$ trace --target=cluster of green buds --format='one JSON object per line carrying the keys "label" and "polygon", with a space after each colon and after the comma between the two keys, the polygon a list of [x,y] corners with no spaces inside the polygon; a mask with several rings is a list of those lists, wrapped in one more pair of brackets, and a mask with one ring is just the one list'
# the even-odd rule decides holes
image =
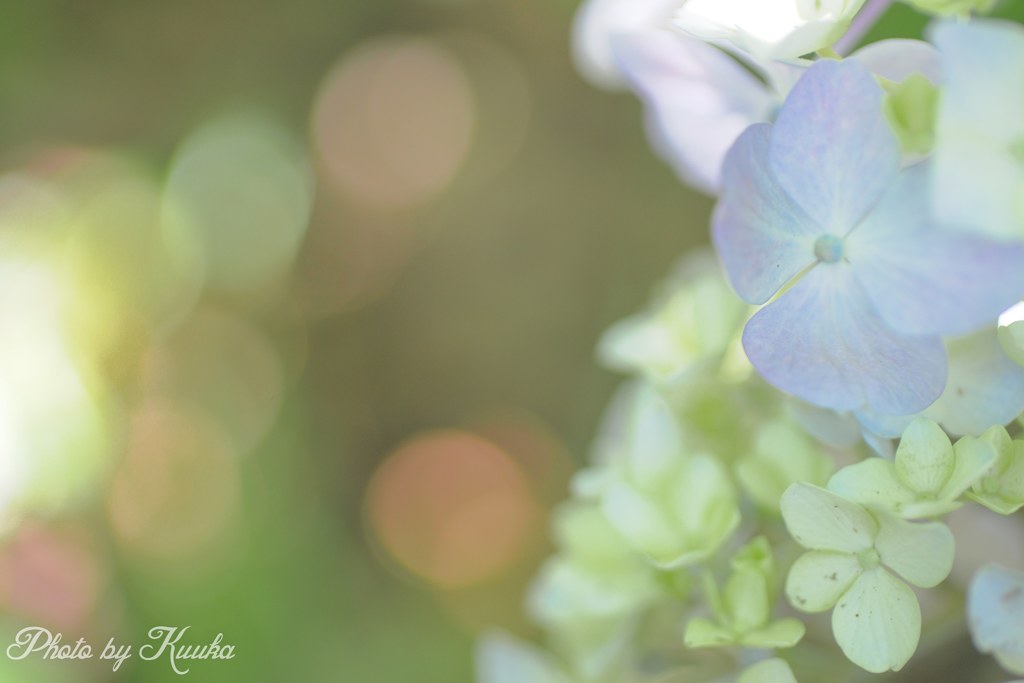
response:
{"label": "cluster of green buds", "polygon": [[[780,400],[736,353],[737,336],[750,310],[724,296],[729,291],[717,270],[691,258],[658,292],[650,309],[612,327],[600,343],[599,356],[609,366],[633,375],[613,399],[593,447],[590,465],[574,477],[571,498],[552,515],[556,553],[542,567],[528,595],[527,611],[545,635],[545,648],[496,632],[482,638],[478,655],[478,683],[640,683],[669,680],[685,683],[796,683],[797,675],[815,681],[829,670],[900,671],[912,657],[928,624],[914,589],[936,588],[947,579],[954,561],[954,537],[940,518],[973,501],[1006,516],[1024,506],[1024,445],[1000,426],[954,440],[936,422],[921,416],[906,426],[891,457],[879,457],[854,433],[827,445],[809,434],[822,432],[798,402]],[[978,619],[969,623],[979,649],[993,653],[1008,669],[1022,673],[1003,631]],[[993,599],[992,583],[1024,580],[992,569],[980,572],[971,587],[974,606]],[[800,615],[831,610],[835,652],[822,654],[820,625]],[[807,651],[801,646],[809,627],[815,632]],[[697,318],[709,321],[703,332],[693,329]]]}

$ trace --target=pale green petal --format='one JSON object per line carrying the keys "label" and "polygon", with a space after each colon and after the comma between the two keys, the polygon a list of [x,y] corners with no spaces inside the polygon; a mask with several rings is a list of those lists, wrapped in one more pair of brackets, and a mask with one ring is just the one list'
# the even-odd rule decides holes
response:
{"label": "pale green petal", "polygon": [[837,643],[852,662],[872,673],[901,670],[916,650],[920,636],[921,614],[917,598],[907,585],[882,568],[879,567],[865,572],[856,580],[837,605],[832,617],[833,630]]}
{"label": "pale green petal", "polygon": [[718,621],[723,623],[728,622],[730,618],[717,584],[710,570],[705,570],[701,575],[701,583],[705,598],[706,604]]}
{"label": "pale green petal", "polygon": [[567,683],[571,683],[568,677],[561,671],[549,655],[533,645],[520,641],[500,632],[495,632],[483,635],[478,642],[476,662],[476,683]]}
{"label": "pale green petal", "polygon": [[762,626],[767,623],[771,615],[770,587],[766,575],[750,568],[734,570],[725,584],[724,597],[726,608],[732,620],[732,625],[736,632],[744,633]]}
{"label": "pale green petal", "polygon": [[798,683],[788,663],[781,659],[773,658],[758,663],[746,669],[737,679],[736,683]]}
{"label": "pale green petal", "polygon": [[799,610],[807,612],[821,612],[830,609],[849,588],[863,570],[856,556],[852,554],[821,551],[810,551],[798,558],[791,568],[786,581],[785,592],[791,604]]}
{"label": "pale green petal", "polygon": [[659,562],[666,561],[678,554],[680,543],[679,535],[669,524],[661,509],[647,497],[632,487],[620,482],[612,485],[604,496],[602,503],[602,510],[614,527],[640,552]]}
{"label": "pale green petal", "polygon": [[754,452],[736,463],[734,470],[740,483],[756,504],[767,510],[777,511],[782,493],[792,483],[802,481],[823,486],[833,467],[830,459],[822,452],[821,447],[808,437],[806,433],[790,421],[776,420],[761,428],[756,437]]}
{"label": "pale green petal", "polygon": [[1024,501],[1016,502],[1007,500],[996,494],[978,494],[971,492],[967,492],[967,497],[992,511],[1002,515],[1010,515],[1015,513],[1024,506]]}
{"label": "pale green petal", "polygon": [[[967,493],[967,497],[1000,514],[1009,515],[1024,507],[1024,442],[1014,441],[1000,442],[998,448],[1000,452],[995,465],[988,470],[986,475],[975,483],[972,491]],[[991,430],[999,441],[1001,427],[999,431]],[[990,436],[987,431],[985,436]]]}
{"label": "pale green petal", "polygon": [[659,325],[656,317],[648,311],[617,322],[603,333],[598,343],[597,354],[600,363],[607,368],[623,372],[634,372],[638,370],[648,374],[655,380],[663,380],[676,370],[678,364],[676,347],[668,329],[664,325]]}
{"label": "pale green petal", "polygon": [[649,564],[639,564],[631,571],[622,571],[618,573],[595,571],[557,554],[545,562],[529,589],[526,608],[534,620],[549,627],[557,623],[575,629],[588,629],[592,623],[610,620],[623,623],[632,615],[638,613],[663,596],[663,590]]}
{"label": "pale green petal", "polygon": [[1004,427],[1000,425],[994,425],[983,433],[980,438],[992,445],[997,454],[997,459],[992,474],[1000,474],[1009,464],[1009,462],[1013,455],[1013,448],[1012,441],[1008,433]]}
{"label": "pale green petal", "polygon": [[999,342],[1007,356],[1020,365],[1024,366],[1024,320],[1014,322],[1009,325],[999,327],[997,333]]}
{"label": "pale green petal", "polygon": [[555,541],[564,554],[582,564],[599,571],[617,571],[637,565],[637,556],[635,551],[609,521],[598,505],[576,501],[559,506],[554,513],[552,522]]}
{"label": "pale green petal", "polygon": [[643,490],[656,490],[666,477],[671,475],[685,457],[682,432],[678,421],[671,408],[651,385],[643,382],[636,390],[628,417],[628,435],[624,446],[627,452],[625,462],[630,480]]}
{"label": "pale green petal", "polygon": [[882,563],[911,583],[923,588],[934,587],[943,581],[951,570],[955,552],[954,538],[947,526],[938,522],[916,523],[878,512],[879,530],[875,545]]}
{"label": "pale green petal", "polygon": [[771,649],[792,647],[800,641],[805,633],[805,625],[799,620],[792,617],[775,621],[763,628],[745,633],[739,639],[739,644],[749,647]]}
{"label": "pale green petal", "polygon": [[1001,476],[1001,492],[1004,497],[1013,502],[1024,502],[1024,441],[1014,441],[1013,446],[1013,453],[1010,464]]}
{"label": "pale green petal", "polygon": [[870,547],[877,532],[877,524],[863,507],[836,494],[806,483],[798,483],[789,487],[783,495],[780,506],[788,530],[796,541],[807,548],[855,553]]}
{"label": "pale green petal", "polygon": [[770,543],[765,536],[758,536],[741,548],[733,557],[730,563],[733,570],[746,569],[753,569],[760,572],[770,579],[774,576],[775,564]]}
{"label": "pale green petal", "polygon": [[965,439],[961,438],[956,444],[954,448],[956,459],[954,471],[941,490],[939,498],[950,500],[956,499],[960,496],[977,481],[994,465],[996,458],[996,451],[988,442],[978,439]]}
{"label": "pale green petal", "polygon": [[871,457],[867,459],[841,469],[832,476],[827,485],[827,489],[855,502],[866,505],[878,505],[898,511],[906,504],[914,501],[917,495],[898,478],[896,467],[892,462],[879,457]]}
{"label": "pale green petal", "polygon": [[687,463],[679,476],[671,503],[674,524],[681,529],[685,540],[685,546],[672,564],[679,565],[702,559],[714,553],[732,534],[740,522],[740,514],[733,485],[724,466],[718,459],[703,454],[692,457]]}
{"label": "pale green petal", "polygon": [[735,635],[730,629],[703,618],[695,618],[688,622],[684,636],[684,644],[688,647],[694,648],[709,647],[715,647],[733,644],[736,640]]}
{"label": "pale green petal", "polygon": [[895,456],[895,466],[897,474],[906,485],[917,493],[936,495],[953,473],[955,461],[953,447],[948,437],[937,424],[925,418],[916,418],[904,431]]}
{"label": "pale green petal", "polygon": [[905,519],[918,520],[916,519],[934,518],[946,515],[962,506],[961,502],[954,500],[948,500],[943,499],[931,501],[922,501],[905,504],[897,511],[899,515]]}

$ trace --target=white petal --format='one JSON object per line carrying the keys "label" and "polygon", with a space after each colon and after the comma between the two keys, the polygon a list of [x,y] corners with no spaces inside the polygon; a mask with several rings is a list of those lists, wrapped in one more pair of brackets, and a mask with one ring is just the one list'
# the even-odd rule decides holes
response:
{"label": "white petal", "polygon": [[588,0],[578,9],[573,26],[573,54],[578,69],[590,81],[599,87],[612,88],[624,87],[625,82],[617,64],[613,48],[615,37],[639,33],[651,33],[668,26],[673,11],[679,3],[674,0]]}
{"label": "white petal", "polygon": [[648,133],[655,151],[672,166],[683,181],[711,194],[718,192],[723,161],[728,150],[742,132],[751,124],[768,121],[775,105],[775,94],[743,67],[719,49],[696,39],[668,32],[654,32],[621,37],[613,43],[619,66],[632,88],[645,102]]}

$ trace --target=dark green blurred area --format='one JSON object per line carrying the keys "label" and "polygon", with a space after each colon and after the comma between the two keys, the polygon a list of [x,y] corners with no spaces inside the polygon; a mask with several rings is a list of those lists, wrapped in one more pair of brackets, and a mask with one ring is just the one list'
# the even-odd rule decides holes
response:
{"label": "dark green blurred area", "polygon": [[[474,631],[491,623],[523,630],[520,610],[525,584],[545,551],[539,538],[495,574],[456,588],[438,588],[401,570],[371,541],[365,512],[366,486],[386,455],[422,430],[471,429],[493,415],[525,415],[578,467],[617,378],[596,368],[591,351],[602,328],[643,305],[652,286],[687,248],[704,242],[710,201],[684,189],[646,147],[639,104],[629,97],[598,92],[579,79],[569,59],[568,38],[574,3],[564,0],[313,1],[62,2],[4,3],[0,31],[0,158],[9,172],[40,148],[68,145],[129,153],[160,177],[182,139],[208,119],[240,108],[265,113],[308,142],[314,97],[332,66],[365,42],[396,34],[426,37],[458,57],[467,40],[497,47],[526,79],[530,108],[522,145],[492,165],[480,140],[501,140],[504,122],[480,105],[467,159],[449,187],[431,200],[386,217],[406,241],[401,262],[343,309],[308,316],[288,285],[285,295],[234,297],[206,293],[203,301],[270,328],[283,320],[304,339],[305,356],[270,431],[240,464],[242,517],[215,570],[192,572],[187,559],[158,568],[123,549],[109,528],[102,484],[88,501],[41,524],[84,529],[94,540],[95,561],[108,569],[92,618],[95,648],[111,636],[139,646],[152,625],[191,625],[196,642],[206,643],[219,631],[238,649],[234,661],[195,662],[187,681],[350,681],[444,683],[471,681]],[[135,661],[112,677],[104,663],[4,662],[4,681],[182,681],[165,662]],[[353,213],[320,182],[312,227],[291,277],[301,284],[311,236]],[[543,507],[564,496],[567,462],[530,481]],[[7,604],[5,636],[40,620]],[[363,267],[356,250],[330,268]],[[119,391],[132,395],[134,372],[121,376]],[[488,91],[499,100],[505,86],[497,80]]]}

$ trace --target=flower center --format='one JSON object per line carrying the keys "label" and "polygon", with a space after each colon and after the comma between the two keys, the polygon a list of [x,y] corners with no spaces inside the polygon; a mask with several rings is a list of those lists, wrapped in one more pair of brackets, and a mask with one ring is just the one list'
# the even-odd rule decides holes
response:
{"label": "flower center", "polygon": [[816,241],[814,247],[814,252],[816,257],[820,262],[827,263],[836,263],[843,257],[843,244],[842,239],[833,235],[827,234],[819,237]]}
{"label": "flower center", "polygon": [[858,560],[861,567],[865,571],[877,568],[881,562],[879,552],[873,547],[861,551],[858,555]]}

